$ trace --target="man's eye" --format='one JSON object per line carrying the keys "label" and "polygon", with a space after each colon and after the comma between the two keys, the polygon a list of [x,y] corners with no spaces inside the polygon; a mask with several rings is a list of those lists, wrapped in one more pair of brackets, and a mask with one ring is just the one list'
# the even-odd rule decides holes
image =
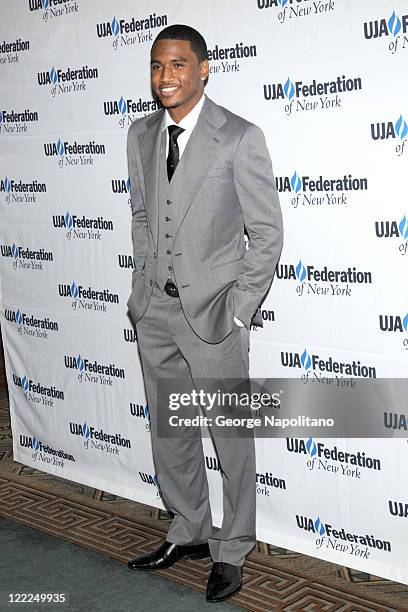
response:
{"label": "man's eye", "polygon": [[179,63],[175,63],[174,66],[177,67],[181,67],[185,64]]}
{"label": "man's eye", "polygon": [[160,68],[160,66],[158,65],[152,65],[152,70],[156,70]]}

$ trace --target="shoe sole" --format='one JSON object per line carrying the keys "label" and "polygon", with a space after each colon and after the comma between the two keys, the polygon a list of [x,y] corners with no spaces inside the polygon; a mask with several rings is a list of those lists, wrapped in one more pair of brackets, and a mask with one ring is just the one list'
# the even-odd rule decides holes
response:
{"label": "shoe sole", "polygon": [[227,600],[237,594],[242,589],[242,585],[239,586],[234,592],[223,597],[215,599],[207,599],[206,597],[206,601],[209,603],[216,603]]}
{"label": "shoe sole", "polygon": [[179,559],[173,563],[167,564],[159,568],[149,567],[132,567],[128,565],[128,569],[135,571],[152,571],[166,569],[170,567],[179,561],[183,559],[187,559],[198,560],[211,557],[209,552],[207,553],[195,553],[188,555],[184,555]]}

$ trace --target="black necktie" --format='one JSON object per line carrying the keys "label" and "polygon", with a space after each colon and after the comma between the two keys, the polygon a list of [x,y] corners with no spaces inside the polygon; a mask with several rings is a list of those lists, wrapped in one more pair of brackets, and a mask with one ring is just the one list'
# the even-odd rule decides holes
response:
{"label": "black necktie", "polygon": [[176,125],[168,125],[169,139],[169,148],[167,160],[167,171],[169,183],[171,181],[172,177],[177,166],[179,161],[179,148],[177,143],[177,139],[180,134],[186,130]]}

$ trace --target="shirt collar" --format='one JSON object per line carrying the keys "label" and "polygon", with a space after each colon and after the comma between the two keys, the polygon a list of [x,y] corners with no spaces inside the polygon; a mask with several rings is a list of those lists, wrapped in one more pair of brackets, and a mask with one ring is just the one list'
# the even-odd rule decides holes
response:
{"label": "shirt collar", "polygon": [[[196,124],[203,105],[205,100],[205,95],[203,94],[200,99],[189,113],[180,121],[178,125],[184,129],[189,131],[193,130]],[[162,131],[166,130],[171,125],[175,125],[175,121],[171,117],[168,111],[165,109],[162,126]]]}

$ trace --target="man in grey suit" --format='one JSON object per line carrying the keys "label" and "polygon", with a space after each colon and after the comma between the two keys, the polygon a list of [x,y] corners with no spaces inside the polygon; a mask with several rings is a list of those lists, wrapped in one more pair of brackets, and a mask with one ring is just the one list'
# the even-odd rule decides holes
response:
{"label": "man in grey suit", "polygon": [[[128,134],[128,159],[131,190],[134,255],[133,287],[128,306],[136,327],[147,398],[151,413],[153,457],[164,501],[174,517],[165,542],[156,551],[129,561],[130,569],[157,569],[168,567],[182,558],[203,558],[211,553],[213,566],[207,587],[207,600],[216,602],[228,598],[241,587],[242,567],[246,556],[255,545],[255,458],[253,437],[213,438],[223,480],[223,521],[220,530],[213,529],[201,438],[181,429],[177,437],[157,437],[158,406],[157,387],[159,379],[181,379],[194,385],[199,378],[248,379],[248,353],[251,321],[270,285],[282,246],[282,219],[269,156],[263,134],[259,128],[211,101],[204,94],[204,86],[209,74],[206,43],[200,33],[188,26],[173,25],[159,33],[151,49],[151,82],[154,95],[159,98],[164,108],[132,124]],[[245,248],[244,227],[249,237],[249,249]]]}

